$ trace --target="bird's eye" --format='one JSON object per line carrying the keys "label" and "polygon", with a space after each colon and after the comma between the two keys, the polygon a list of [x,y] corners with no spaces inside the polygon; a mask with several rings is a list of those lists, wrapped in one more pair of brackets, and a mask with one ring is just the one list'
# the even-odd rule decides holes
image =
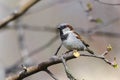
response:
{"label": "bird's eye", "polygon": [[64,26],[61,26],[61,30],[62,29],[66,28],[66,25],[62,25]]}

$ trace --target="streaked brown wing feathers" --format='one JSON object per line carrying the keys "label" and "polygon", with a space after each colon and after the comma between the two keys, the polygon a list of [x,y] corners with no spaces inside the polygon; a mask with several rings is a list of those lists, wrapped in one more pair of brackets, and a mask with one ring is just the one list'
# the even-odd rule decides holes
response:
{"label": "streaked brown wing feathers", "polygon": [[89,44],[86,43],[77,32],[72,32],[76,34],[77,39],[80,39],[86,47],[89,47]]}

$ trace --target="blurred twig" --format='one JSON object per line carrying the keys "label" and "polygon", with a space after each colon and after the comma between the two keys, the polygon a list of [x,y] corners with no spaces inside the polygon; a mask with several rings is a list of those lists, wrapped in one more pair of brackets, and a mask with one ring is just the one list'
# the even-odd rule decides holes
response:
{"label": "blurred twig", "polygon": [[20,17],[21,16],[27,11],[35,4],[39,1],[42,1],[40,0],[27,0],[29,1],[25,3],[27,4],[22,5],[18,10],[16,10],[10,15],[6,17],[2,20],[1,19],[0,25],[0,29],[4,27],[6,26],[4,25],[6,25],[10,22]]}
{"label": "blurred twig", "polygon": [[114,38],[115,37],[116,38],[120,38],[120,33],[108,32],[100,31],[98,31],[93,34],[103,36],[108,36]]}
{"label": "blurred twig", "polygon": [[21,23],[20,24],[20,19],[17,19],[16,22],[17,27],[16,25],[17,28],[16,28],[18,35],[18,41],[19,43],[18,44],[21,51],[22,60],[24,61],[27,57],[28,59],[28,55],[29,53],[27,47],[25,43],[25,35],[24,30]]}
{"label": "blurred twig", "polygon": [[[107,37],[111,36],[115,37],[119,37],[119,33],[116,33],[104,31],[99,31],[104,28],[109,28],[110,26],[108,25],[114,24],[112,23],[116,23],[115,22],[120,20],[120,18],[115,18],[115,19],[108,21],[110,22],[105,22],[99,25],[94,26],[96,27],[90,28],[87,30],[81,29],[83,28],[75,27],[75,31],[76,29],[79,33],[84,35],[85,34],[89,36],[94,34],[96,35],[105,36],[109,36]],[[26,30],[37,31],[42,31],[54,33],[56,34],[58,32],[57,29],[49,26],[32,26],[24,24],[20,27],[24,27],[22,28]],[[15,29],[18,27],[8,27],[8,29]]]}
{"label": "blurred twig", "polygon": [[82,0],[79,0],[80,5],[87,18],[89,18],[90,14],[89,15],[89,11],[86,11],[84,4]]}
{"label": "blurred twig", "polygon": [[[49,26],[34,26],[23,24],[21,24],[22,29],[26,30],[35,31],[41,31],[42,33],[42,31],[46,32],[57,33],[58,32],[57,28]],[[17,25],[13,27],[8,27],[3,29],[15,29],[16,30],[17,29]]]}
{"label": "blurred twig", "polygon": [[115,19],[108,21],[110,22],[103,23],[92,28],[87,29],[89,30],[80,29],[79,27],[75,28],[80,34],[85,34],[89,36],[94,35],[102,36],[111,37],[119,38],[120,37],[120,33],[114,32],[105,31],[101,31],[102,29],[112,27],[108,25],[110,25],[114,23],[115,23],[115,22],[120,20],[120,18],[115,18]]}
{"label": "blurred twig", "polygon": [[[58,35],[57,35],[54,37],[47,43],[41,47],[38,48],[30,52],[29,53],[27,56],[28,57],[30,57],[38,53],[39,52],[43,51],[44,50],[50,46],[52,44],[58,39]],[[23,60],[22,59],[24,58],[19,59],[21,60],[16,61],[16,63],[12,66],[6,69],[6,72],[7,74],[14,71],[16,72],[17,69],[18,71],[18,65],[22,64]]]}
{"label": "blurred twig", "polygon": [[50,42],[48,42],[43,46],[36,49],[30,52],[29,56],[28,54],[29,57],[34,55],[41,51],[45,50],[47,48],[52,44],[58,39],[58,35],[54,36],[51,40],[48,41]]}
{"label": "blurred twig", "polygon": [[104,0],[103,1],[99,0],[93,0],[96,1],[99,3],[107,5],[115,6],[119,6],[120,4],[120,3],[111,3],[103,2]]}
{"label": "blurred twig", "polygon": [[[114,24],[112,23],[116,23],[115,22],[120,20],[120,18],[116,18],[112,20],[110,20],[110,21],[96,26],[92,28],[90,28],[87,30],[82,29],[78,27],[74,29],[76,30],[81,34],[93,35],[94,34],[100,36],[107,36],[110,37],[108,36],[114,37],[118,37],[119,38],[120,37],[120,33],[116,33],[104,31],[100,31],[101,29],[111,27],[108,25]],[[57,33],[57,29],[53,28],[49,26],[45,26],[41,27],[37,26],[33,26],[23,25],[23,28],[27,30],[40,31],[44,31],[54,33],[56,34]]]}
{"label": "blurred twig", "polygon": [[32,26],[23,24],[22,28],[23,26],[23,29],[27,30],[38,31],[43,31],[48,32],[57,33],[57,28],[49,26],[41,26],[43,27],[39,26]]}
{"label": "blurred twig", "polygon": [[108,25],[110,25],[120,20],[120,18],[116,18],[109,21],[110,22],[105,22],[99,25],[94,26],[96,27],[90,28],[89,28],[87,32],[88,32],[89,36],[91,34],[93,34],[101,29],[111,27]]}

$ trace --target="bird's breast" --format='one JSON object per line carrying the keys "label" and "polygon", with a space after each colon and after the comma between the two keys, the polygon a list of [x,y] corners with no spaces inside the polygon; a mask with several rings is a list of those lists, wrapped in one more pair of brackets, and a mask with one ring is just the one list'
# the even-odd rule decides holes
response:
{"label": "bird's breast", "polygon": [[70,34],[67,39],[63,41],[63,45],[68,49],[71,50],[75,49],[80,50],[84,50],[85,49],[85,45],[81,42],[83,41],[81,41],[74,36],[70,36]]}

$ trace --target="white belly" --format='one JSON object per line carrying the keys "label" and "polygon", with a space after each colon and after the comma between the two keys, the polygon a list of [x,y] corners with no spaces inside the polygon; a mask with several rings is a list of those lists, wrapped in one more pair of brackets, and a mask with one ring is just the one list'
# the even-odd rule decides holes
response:
{"label": "white belly", "polygon": [[67,49],[72,50],[76,49],[79,50],[85,50],[86,48],[86,46],[82,43],[83,42],[78,39],[74,37],[76,36],[72,36],[70,37],[69,35],[68,39],[63,41],[63,44]]}

